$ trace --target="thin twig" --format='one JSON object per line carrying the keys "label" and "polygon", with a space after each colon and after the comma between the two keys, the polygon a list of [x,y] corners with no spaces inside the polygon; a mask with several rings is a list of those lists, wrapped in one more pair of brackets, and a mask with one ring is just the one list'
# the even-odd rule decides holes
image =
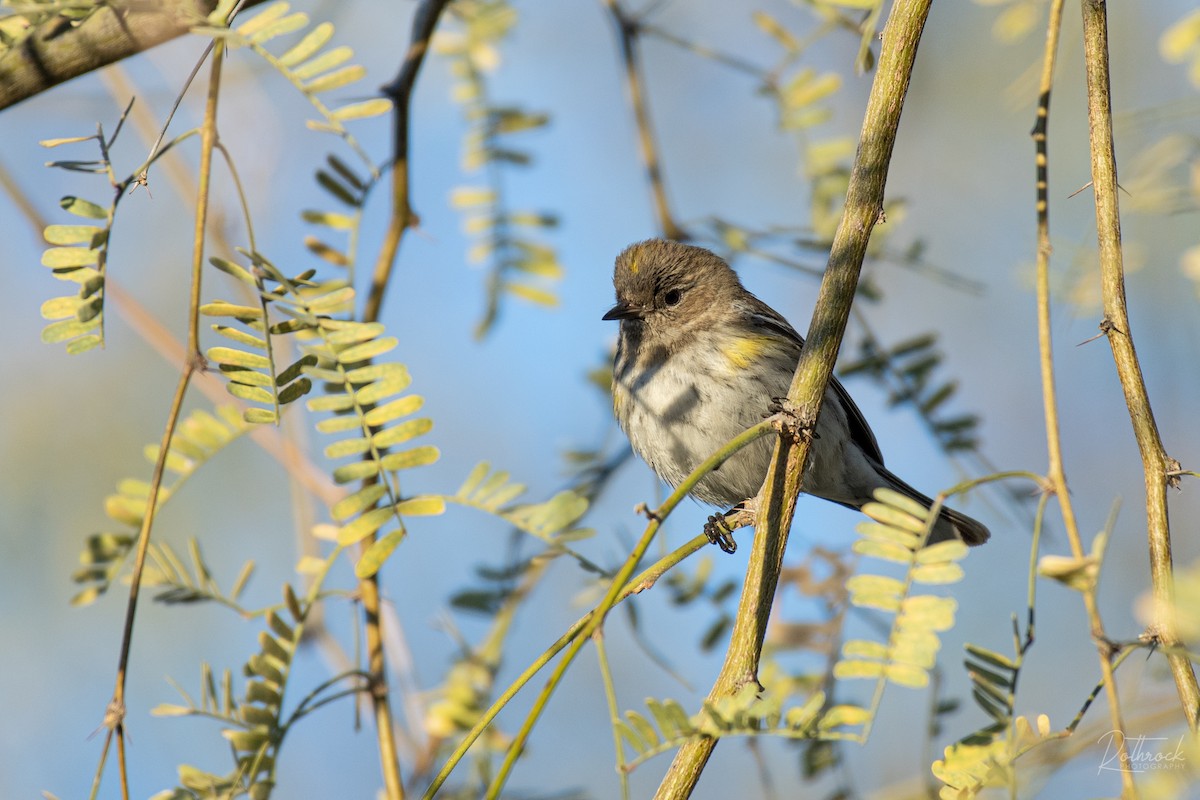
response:
{"label": "thin twig", "polygon": [[[799,426],[812,431],[832,373],[849,315],[871,231],[881,217],[887,172],[918,45],[931,0],[897,0],[885,29],[879,64],[869,98],[841,221],[836,232],[809,333],[787,397],[798,410]],[[788,442],[781,436],[759,497],[759,519],[742,594],[725,662],[707,698],[717,702],[757,679],[757,671],[796,500],[812,439],[802,436]],[[681,747],[657,791],[656,798],[689,798],[717,741],[705,736]]]}
{"label": "thin twig", "polygon": [[383,94],[393,102],[392,212],[374,270],[370,289],[363,313],[364,322],[372,322],[378,319],[384,296],[401,242],[406,231],[418,221],[412,207],[409,184],[409,121],[414,86],[438,20],[449,0],[424,0],[417,9],[413,21],[410,45],[399,73],[393,81],[382,88]]}
{"label": "thin twig", "polygon": [[[1037,310],[1041,377],[1048,456],[1048,488],[1058,500],[1069,545],[1075,559],[1082,559],[1085,553],[1066,478],[1062,452],[1052,346],[1049,268],[1051,249],[1049,226],[1048,174],[1048,128],[1050,103],[1064,0],[1055,0],[1050,9],[1035,125],[1031,133],[1035,144],[1037,211]],[[1110,650],[1096,600],[1095,583],[1082,592],[1091,631],[1098,650],[1102,680],[1114,729],[1123,730],[1122,715]],[[1131,771],[1122,771],[1123,791],[1128,795],[1136,794]],[[1118,754],[1123,764],[1126,756],[1124,737],[1120,737]],[[1031,565],[1036,557],[1036,552],[1031,554]]]}
{"label": "thin twig", "polygon": [[[202,269],[213,151],[217,137],[216,116],[224,49],[221,45],[213,50],[209,90],[202,127],[198,195],[195,219],[187,345],[182,370],[159,447],[139,536],[139,544],[132,575],[114,693],[106,714],[107,735],[104,753],[108,751],[108,741],[116,735],[123,799],[128,800],[129,793],[124,728],[126,682],[138,597],[159,495],[171,442],[192,375],[205,364],[199,349],[199,313]],[[93,787],[93,796],[99,785],[98,775]]]}
{"label": "thin twig", "polygon": [[1092,172],[1096,209],[1102,290],[1105,319],[1114,326],[1108,337],[1143,463],[1152,589],[1155,605],[1154,634],[1164,646],[1186,720],[1194,732],[1200,724],[1200,687],[1190,661],[1178,651],[1182,649],[1174,612],[1174,580],[1166,493],[1171,481],[1168,473],[1179,465],[1166,454],[1155,420],[1137,357],[1126,305],[1121,241],[1117,179],[1111,110],[1106,5],[1099,0],[1083,0],[1082,6],[1091,144]]}
{"label": "thin twig", "polygon": [[[631,579],[618,573],[613,582],[620,587],[613,598],[606,596],[604,600],[578,621],[520,675],[494,702],[459,743],[423,796],[424,800],[431,800],[469,749],[513,697],[547,664],[559,653],[581,637],[585,639],[599,629],[605,615],[616,605],[630,596],[651,588],[665,573],[710,542],[706,535],[699,535]],[[649,514],[652,521],[643,537],[652,533],[703,477],[718,467],[741,448],[771,432],[773,421],[767,420],[740,434],[699,465],[660,506]],[[581,645],[563,658],[567,665],[579,651]],[[552,691],[557,681],[552,678],[546,689]]]}
{"label": "thin twig", "polygon": [[[409,173],[409,114],[414,86],[439,17],[448,0],[426,0],[418,7],[413,21],[411,42],[399,74],[382,92],[393,100],[393,120],[392,207],[387,231],[380,248],[363,314],[363,321],[370,323],[378,320],[399,247],[404,235],[415,219],[410,200]],[[367,659],[381,768],[383,773],[386,797],[390,800],[401,800],[404,796],[394,718],[389,697],[380,593],[377,573],[360,581],[359,588],[366,624]],[[366,553],[377,539],[373,533],[361,542],[361,552]]]}
{"label": "thin twig", "polygon": [[676,240],[687,239],[687,234],[674,220],[667,197],[661,168],[661,164],[651,123],[639,65],[639,57],[636,40],[641,31],[640,22],[623,9],[617,0],[603,0],[616,27],[620,44],[627,87],[638,131],[640,149],[650,185],[660,228],[665,238]]}

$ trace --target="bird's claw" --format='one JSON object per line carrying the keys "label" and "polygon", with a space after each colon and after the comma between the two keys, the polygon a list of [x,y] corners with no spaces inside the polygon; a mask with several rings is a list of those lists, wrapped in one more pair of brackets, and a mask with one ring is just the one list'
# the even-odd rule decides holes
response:
{"label": "bird's claw", "polygon": [[704,526],[703,531],[710,542],[718,546],[723,552],[731,554],[736,553],[737,545],[732,536],[732,530],[726,522],[725,514],[719,513],[710,516]]}

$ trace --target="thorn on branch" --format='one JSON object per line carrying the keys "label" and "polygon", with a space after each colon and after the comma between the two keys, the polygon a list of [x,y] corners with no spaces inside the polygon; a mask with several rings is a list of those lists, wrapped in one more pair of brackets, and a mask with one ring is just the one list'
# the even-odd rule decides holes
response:
{"label": "thorn on branch", "polygon": [[1105,317],[1099,324],[1099,333],[1077,344],[1077,347],[1082,346],[1103,337],[1107,337],[1114,331],[1124,334],[1109,318]]}
{"label": "thorn on branch", "polygon": [[662,523],[662,519],[654,510],[650,509],[646,503],[642,502],[637,504],[634,509],[635,514],[645,516],[649,521]]}
{"label": "thorn on branch", "polygon": [[1168,468],[1166,472],[1167,481],[1167,485],[1172,488],[1179,490],[1181,489],[1181,478],[1183,474],[1186,474],[1182,467],[1181,463],[1176,459],[1168,457],[1167,460],[1168,464]]}
{"label": "thorn on branch", "polygon": [[126,707],[123,701],[113,698],[106,708],[101,727],[110,730],[114,730],[123,724],[124,719],[126,715]]}

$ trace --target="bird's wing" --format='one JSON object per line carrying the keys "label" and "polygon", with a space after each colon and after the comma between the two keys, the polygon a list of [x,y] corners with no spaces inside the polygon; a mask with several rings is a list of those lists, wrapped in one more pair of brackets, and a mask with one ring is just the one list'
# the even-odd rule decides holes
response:
{"label": "bird's wing", "polygon": [[[840,401],[845,412],[852,441],[869,457],[882,466],[884,462],[878,443],[864,416],[840,381],[835,377],[831,377],[829,386]],[[784,318],[760,300],[754,298],[756,302],[753,316],[757,324],[792,340],[802,347],[804,340]]]}

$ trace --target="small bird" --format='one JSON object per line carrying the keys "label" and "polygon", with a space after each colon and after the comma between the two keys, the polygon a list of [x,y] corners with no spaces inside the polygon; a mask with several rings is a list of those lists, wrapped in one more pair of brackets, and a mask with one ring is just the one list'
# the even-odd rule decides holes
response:
{"label": "small bird", "polygon": [[[707,249],[666,240],[649,240],[629,246],[617,257],[613,277],[617,302],[602,319],[620,321],[612,390],[615,414],[636,453],[667,483],[676,488],[700,463],[735,436],[763,419],[774,399],[786,397],[804,340],[782,316],[745,289],[728,263]],[[933,501],[886,469],[874,434],[842,384],[832,377],[825,394],[801,491],[856,509],[873,500],[873,490],[887,486],[929,508]],[[729,508],[756,497],[769,467],[774,441],[766,436],[748,445],[699,482],[690,494],[704,503]],[[991,535],[983,523],[943,506],[927,543],[957,538],[972,546],[984,543]],[[708,526],[709,537],[731,553],[735,546],[730,537],[716,538]]]}

